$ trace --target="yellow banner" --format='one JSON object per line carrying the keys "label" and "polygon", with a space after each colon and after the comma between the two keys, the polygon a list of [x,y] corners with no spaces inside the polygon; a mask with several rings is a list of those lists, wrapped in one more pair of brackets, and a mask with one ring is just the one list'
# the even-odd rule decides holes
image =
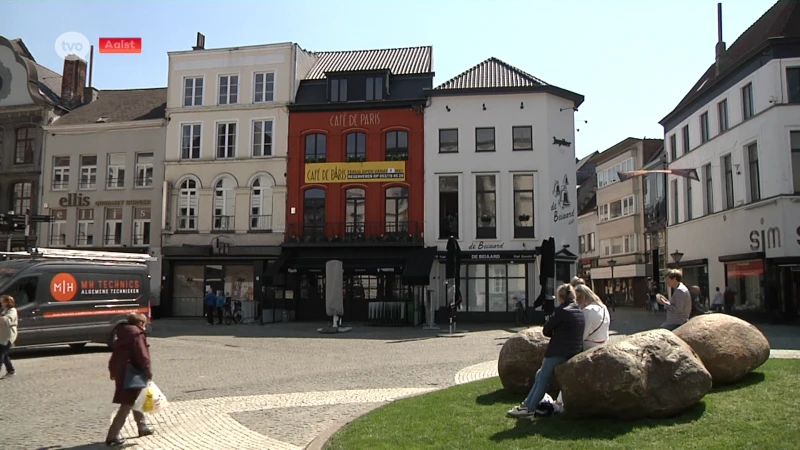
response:
{"label": "yellow banner", "polygon": [[378,182],[405,181],[405,161],[377,161],[373,162],[333,163],[313,163],[305,164],[305,183],[339,183],[362,182]]}

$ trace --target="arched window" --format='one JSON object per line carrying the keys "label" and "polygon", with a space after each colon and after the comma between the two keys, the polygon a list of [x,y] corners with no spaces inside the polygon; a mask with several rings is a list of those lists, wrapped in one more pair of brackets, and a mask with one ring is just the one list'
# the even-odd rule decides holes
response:
{"label": "arched window", "polygon": [[35,128],[27,126],[26,127],[16,128],[15,141],[14,164],[29,164],[33,163],[33,151],[35,135]]}
{"label": "arched window", "polygon": [[326,194],[325,190],[320,188],[311,188],[304,191],[304,236],[324,236],[325,226],[325,219],[326,207],[325,209]]}
{"label": "arched window", "polygon": [[345,209],[346,231],[347,234],[359,234],[364,233],[365,213],[365,190],[361,188],[348,188],[345,193]]}
{"label": "arched window", "polygon": [[323,134],[308,134],[305,139],[305,163],[316,163],[325,162],[326,158],[327,136]]}
{"label": "arched window", "polygon": [[408,132],[404,131],[391,131],[386,133],[386,161],[400,161],[408,159]]}
{"label": "arched window", "polygon": [[198,183],[193,179],[185,179],[179,186],[179,200],[178,223],[178,230],[189,231],[197,231],[198,197]]}
{"label": "arched window", "polygon": [[21,181],[13,184],[11,191],[11,202],[12,208],[15,214],[22,215],[27,214],[31,208],[32,192],[32,182],[28,181]]}
{"label": "arched window", "polygon": [[250,198],[250,230],[259,231],[272,230],[272,220],[273,198],[272,191],[273,183],[271,177],[265,175],[261,175],[254,179],[251,185]]}
{"label": "arched window", "polygon": [[408,187],[398,186],[396,187],[390,187],[386,189],[386,234],[397,233],[407,233],[409,229],[409,196]]}
{"label": "arched window", "polygon": [[228,176],[224,176],[217,181],[214,187],[213,220],[213,229],[223,231],[234,230],[235,202],[235,193],[236,185],[234,180]]}
{"label": "arched window", "polygon": [[355,132],[347,134],[346,162],[361,162],[366,161],[366,134],[361,132]]}

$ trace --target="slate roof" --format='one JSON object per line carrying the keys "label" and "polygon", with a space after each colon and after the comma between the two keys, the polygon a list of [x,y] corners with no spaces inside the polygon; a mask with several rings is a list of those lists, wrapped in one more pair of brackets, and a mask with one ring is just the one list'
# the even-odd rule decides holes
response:
{"label": "slate roof", "polygon": [[578,213],[578,216],[582,216],[589,213],[594,212],[597,208],[597,200],[596,193],[593,193],[587,203],[582,207]]}
{"label": "slate roof", "polygon": [[306,78],[310,80],[317,79],[325,79],[325,72],[342,72],[376,70],[388,70],[394,75],[424,74],[433,73],[432,58],[433,51],[431,46],[416,47],[344,51],[314,52],[313,54],[319,57],[318,61],[312,68]]}
{"label": "slate roof", "polygon": [[673,110],[661,120],[662,124],[671,116],[682,110],[708,91],[729,72],[736,69],[753,56],[771,38],[793,38],[800,37],[800,2],[793,0],[779,0],[744,32],[725,51],[719,74],[713,62],[706,71]]}
{"label": "slate roof", "polygon": [[492,57],[471,68],[436,87],[435,90],[454,89],[470,89],[503,88],[523,87],[546,86],[547,83],[522,70],[508,64],[494,57]]}
{"label": "slate roof", "polygon": [[[163,119],[165,114],[167,95],[167,88],[151,88],[149,89],[103,90],[98,92],[98,96],[96,100],[73,110],[56,121],[53,125],[76,125],[123,122],[143,120]],[[105,118],[105,121],[98,122],[99,118]]]}

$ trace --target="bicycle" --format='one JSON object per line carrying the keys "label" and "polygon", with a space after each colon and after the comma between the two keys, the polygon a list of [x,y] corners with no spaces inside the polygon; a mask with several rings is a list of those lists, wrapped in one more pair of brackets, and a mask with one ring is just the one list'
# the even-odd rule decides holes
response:
{"label": "bicycle", "polygon": [[243,322],[242,308],[242,304],[240,300],[233,300],[233,308],[231,308],[231,302],[225,302],[223,317],[226,325],[230,325],[233,323],[239,324]]}

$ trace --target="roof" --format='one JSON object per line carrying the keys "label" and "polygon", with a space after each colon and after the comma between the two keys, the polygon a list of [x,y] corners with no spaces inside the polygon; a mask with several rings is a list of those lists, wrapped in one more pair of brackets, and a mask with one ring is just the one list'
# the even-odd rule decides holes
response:
{"label": "roof", "polygon": [[522,70],[508,64],[495,57],[490,58],[478,64],[445,82],[435,88],[436,90],[451,89],[475,89],[498,88],[523,87],[546,86],[547,83]]}
{"label": "roof", "polygon": [[663,146],[663,139],[654,139],[629,137],[607,149],[596,156],[595,162],[600,165],[623,153],[628,150],[634,145],[640,142],[644,142],[644,149],[645,159],[649,158],[650,154],[659,146]]}
{"label": "roof", "polygon": [[65,106],[61,97],[62,75],[36,62],[33,56],[21,38],[17,38],[9,41],[13,50],[26,59],[35,67],[37,74],[37,86],[40,94],[52,103],[61,107]]}
{"label": "roof", "polygon": [[586,156],[582,159],[577,161],[576,164],[576,171],[580,171],[581,168],[588,162],[593,158],[598,155],[599,155],[599,151],[595,151],[590,154]]}
{"label": "roof", "polygon": [[656,151],[652,153],[651,157],[643,164],[643,168],[650,168],[651,166],[655,166],[659,164],[659,163],[664,164],[666,160],[661,158],[665,156],[665,147],[663,142]]}
{"label": "roof", "polygon": [[10,41],[14,50],[21,54],[35,63],[35,59],[27,47],[24,43],[21,38],[17,38]]}
{"label": "roof", "polygon": [[428,74],[433,72],[432,61],[432,46],[346,51],[313,52],[319,59],[309,72],[305,79],[324,79],[327,72],[346,72],[376,70],[388,70],[394,75]]}
{"label": "roof", "polygon": [[716,71],[716,62],[711,64],[705,72],[673,110],[659,122],[663,124],[668,119],[693,103],[729,74],[745,63],[763,46],[767,44],[770,38],[792,38],[800,37],[800,2],[793,0],[779,0],[743,33],[736,40],[723,54],[720,70]]}
{"label": "roof", "polygon": [[589,199],[586,203],[580,210],[578,213],[578,216],[582,216],[586,214],[590,213],[597,209],[597,198],[596,193],[593,193]]}
{"label": "roof", "polygon": [[[75,109],[60,118],[54,125],[80,125],[100,123],[108,123],[158,119],[163,119],[165,114],[167,95],[167,88],[152,88],[150,89],[104,90],[98,92],[96,100]],[[106,120],[98,121],[101,117]]]}

